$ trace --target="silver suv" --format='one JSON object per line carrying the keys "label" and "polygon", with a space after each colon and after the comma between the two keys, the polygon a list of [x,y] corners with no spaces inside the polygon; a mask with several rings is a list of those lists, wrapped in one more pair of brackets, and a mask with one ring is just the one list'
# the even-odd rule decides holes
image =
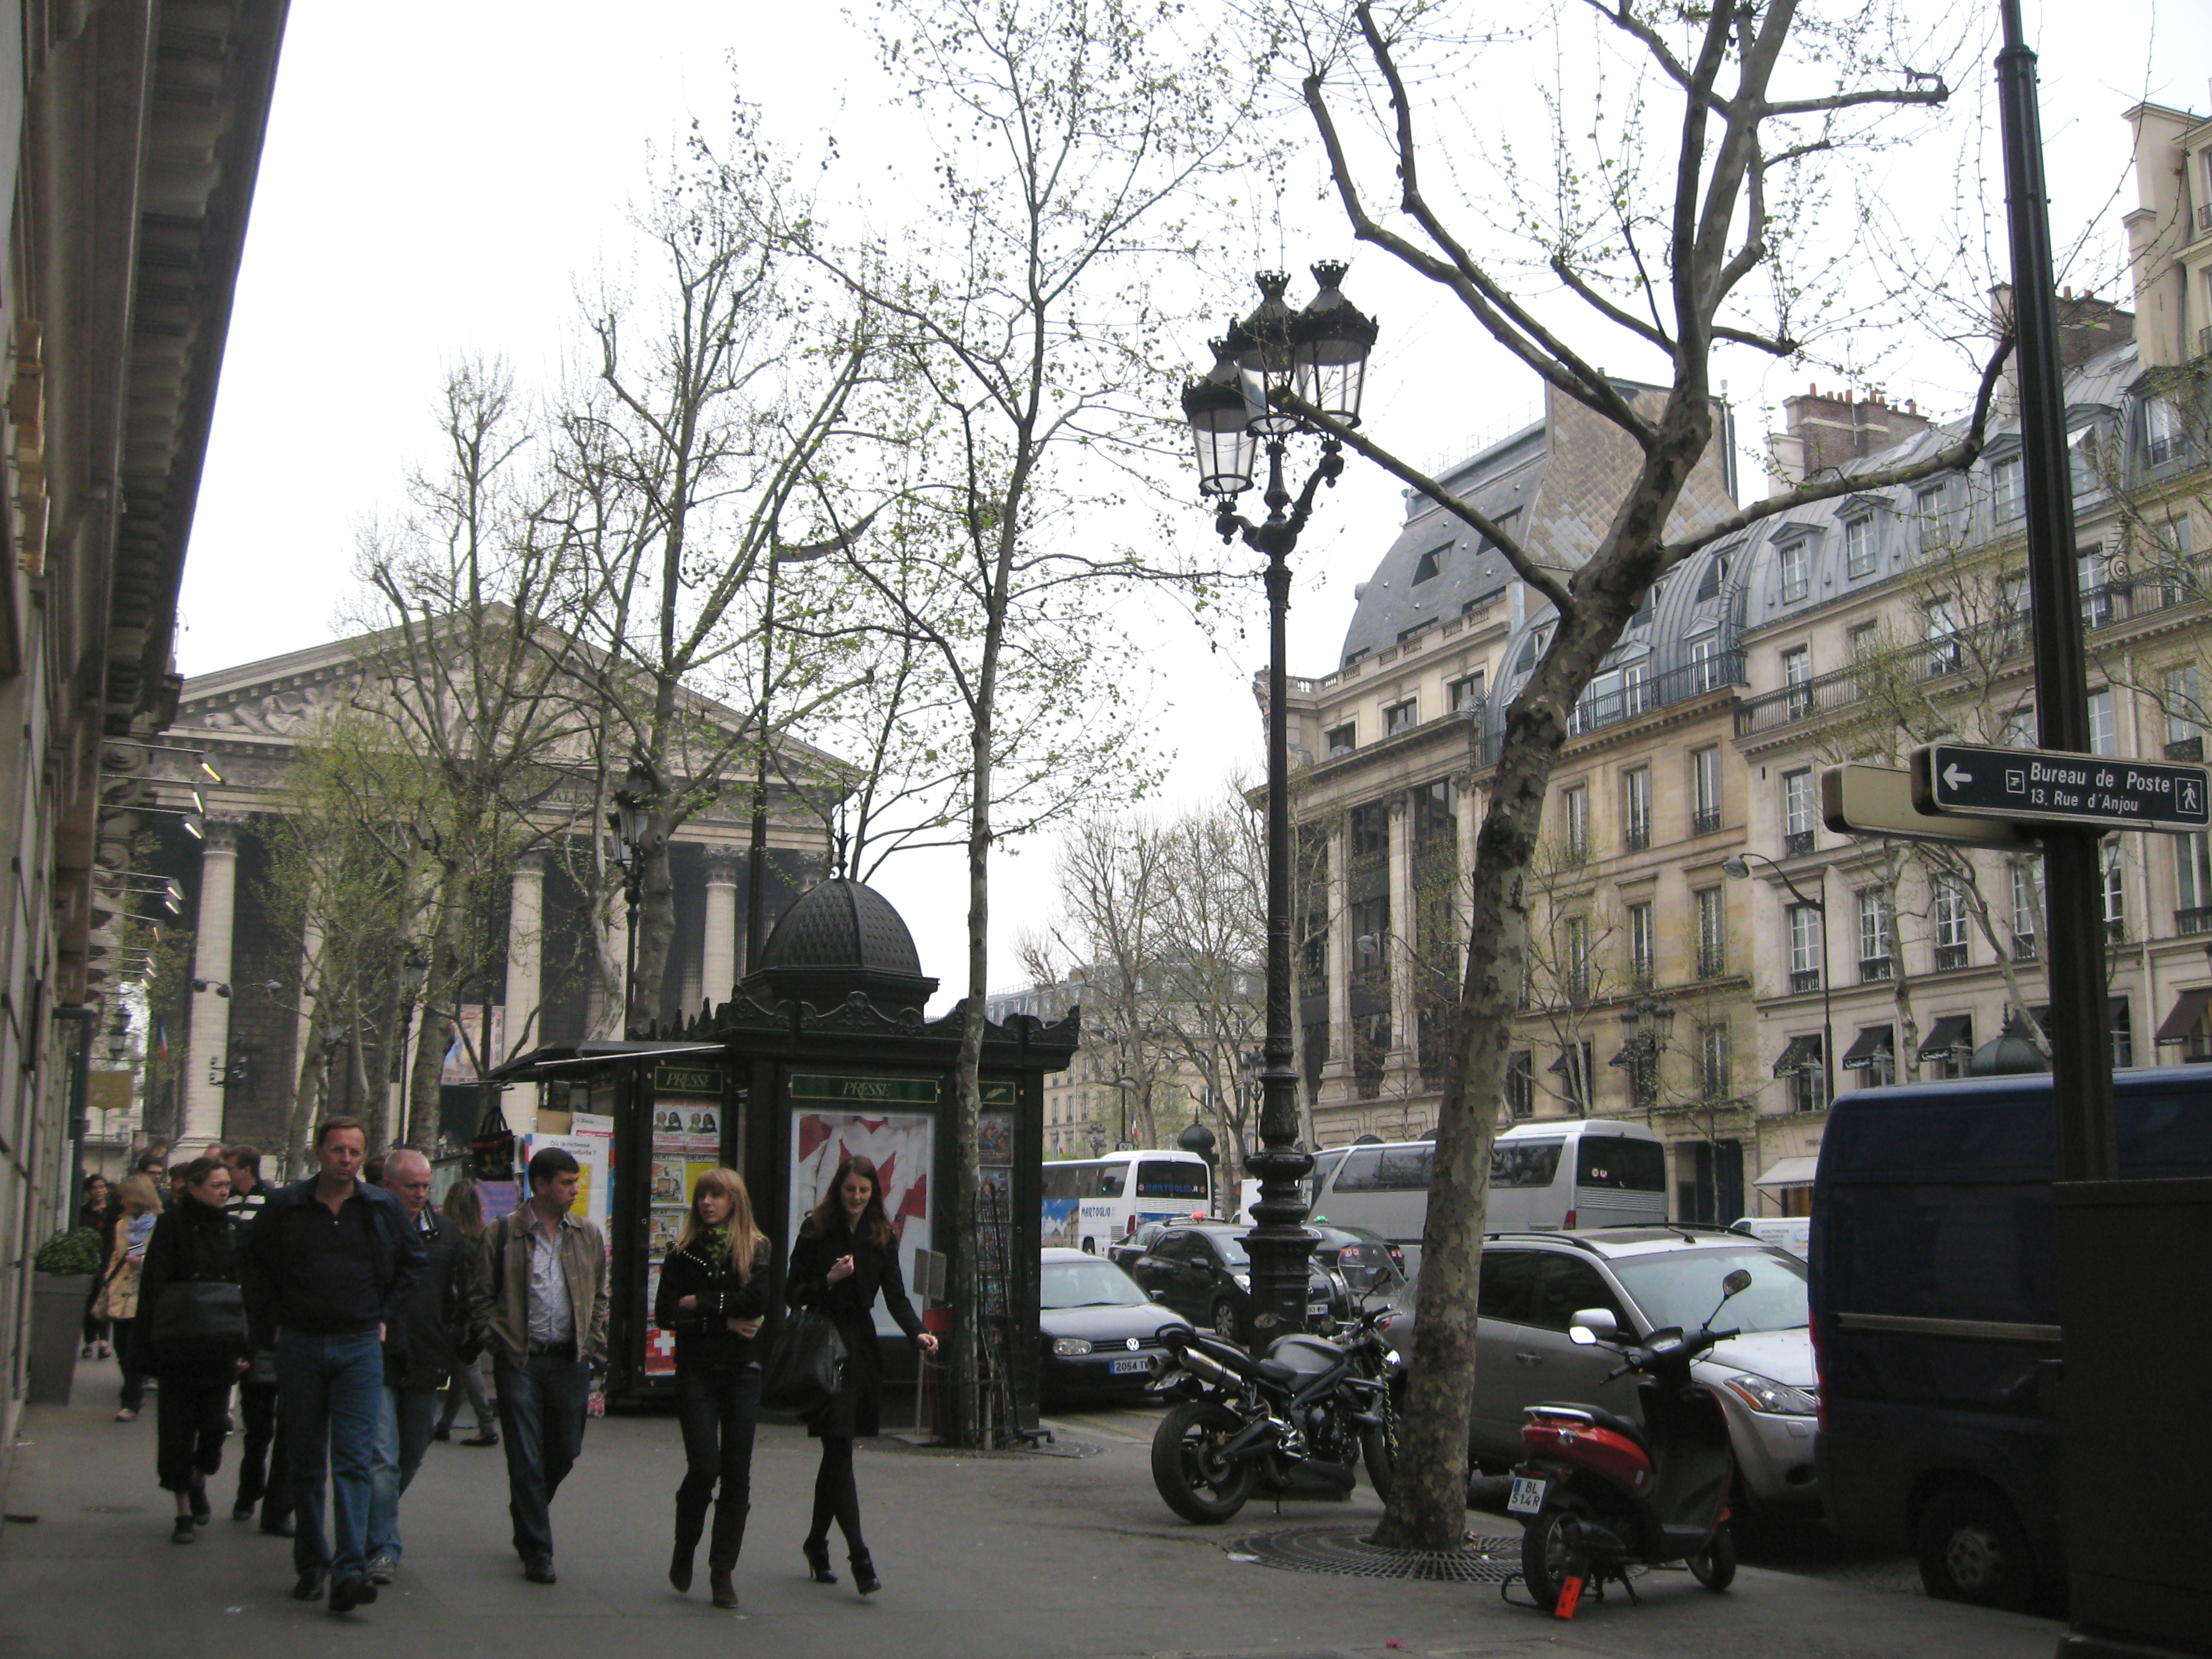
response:
{"label": "silver suv", "polygon": [[[1818,1383],[1808,1327],[1805,1264],[1786,1251],[1735,1235],[1696,1228],[1656,1226],[1490,1236],[1485,1243],[1479,1296],[1476,1382],[1470,1423],[1470,1463],[1498,1473],[1522,1457],[1520,1434],[1524,1408],[1545,1401],[1580,1401],[1641,1420],[1633,1378],[1606,1382],[1619,1357],[1605,1348],[1577,1347],[1567,1336],[1572,1314],[1594,1306],[1612,1310],[1623,1330],[1642,1337],[1662,1327],[1699,1327],[1722,1297],[1721,1279],[1738,1267],[1752,1272],[1752,1287],[1729,1303],[1722,1323],[1743,1332],[1698,1360],[1693,1374],[1713,1389],[1727,1411],[1742,1497],[1754,1510],[1779,1511],[1817,1506],[1820,1495],[1814,1454]],[[1385,1335],[1411,1361],[1413,1298],[1409,1292]]]}

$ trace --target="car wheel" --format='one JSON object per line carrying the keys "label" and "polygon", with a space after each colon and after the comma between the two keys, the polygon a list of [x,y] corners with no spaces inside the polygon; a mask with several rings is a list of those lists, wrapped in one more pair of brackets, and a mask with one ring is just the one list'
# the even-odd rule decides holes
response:
{"label": "car wheel", "polygon": [[1214,1334],[1226,1341],[1236,1342],[1239,1340],[1237,1312],[1233,1304],[1225,1297],[1215,1302],[1210,1313],[1208,1323]]}
{"label": "car wheel", "polygon": [[1243,1426],[1237,1414],[1214,1401],[1187,1401],[1172,1407],[1159,1423],[1152,1445],[1151,1466],[1156,1488],[1172,1511],[1196,1524],[1220,1524],[1232,1518],[1244,1505],[1251,1486],[1252,1467],[1248,1463],[1224,1459],[1219,1451],[1224,1442]]}
{"label": "car wheel", "polygon": [[2026,1537],[2008,1504],[1996,1493],[1978,1487],[1954,1487],[1939,1493],[1924,1509],[1917,1531],[1917,1552],[1924,1588],[1931,1597],[2017,1611],[2033,1604],[2037,1589],[2034,1565]]}
{"label": "car wheel", "polygon": [[1698,1583],[1710,1591],[1717,1593],[1728,1590],[1736,1573],[1737,1559],[1731,1528],[1724,1520],[1719,1526],[1705,1550],[1686,1558],[1686,1564]]}

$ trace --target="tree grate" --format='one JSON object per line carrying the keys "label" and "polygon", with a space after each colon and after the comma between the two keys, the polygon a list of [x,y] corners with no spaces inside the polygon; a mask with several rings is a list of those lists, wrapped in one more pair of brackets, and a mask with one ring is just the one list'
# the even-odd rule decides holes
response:
{"label": "tree grate", "polygon": [[1522,1539],[1467,1534],[1462,1550],[1434,1552],[1380,1547],[1367,1541],[1372,1522],[1361,1526],[1307,1527],[1254,1535],[1236,1540],[1227,1547],[1231,1559],[1249,1559],[1279,1569],[1370,1578],[1493,1583],[1519,1574]]}

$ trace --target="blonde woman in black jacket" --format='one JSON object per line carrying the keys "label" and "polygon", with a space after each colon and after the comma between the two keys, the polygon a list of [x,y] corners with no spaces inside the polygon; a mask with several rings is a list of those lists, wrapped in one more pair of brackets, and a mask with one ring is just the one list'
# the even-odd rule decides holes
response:
{"label": "blonde woman in black jacket", "polygon": [[716,1607],[738,1608],[732,1577],[750,1507],[750,1467],[756,1432],[762,1377],[755,1341],[769,1305],[770,1244],[757,1227],[743,1179],[733,1170],[716,1168],[698,1177],[684,1230],[663,1261],[654,1307],[654,1323],[675,1334],[677,1399],[688,1468],[676,1497],[676,1535],[668,1578],[678,1591],[687,1592],[692,1581],[694,1555],[712,1499],[715,1520],[709,1547],[710,1590]]}

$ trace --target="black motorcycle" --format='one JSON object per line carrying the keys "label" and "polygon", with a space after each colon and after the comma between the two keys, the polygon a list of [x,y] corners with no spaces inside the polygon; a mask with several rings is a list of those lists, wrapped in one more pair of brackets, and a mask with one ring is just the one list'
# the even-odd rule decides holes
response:
{"label": "black motorcycle", "polygon": [[1403,1363],[1376,1328],[1382,1310],[1361,1308],[1333,1340],[1298,1333],[1279,1337],[1260,1358],[1211,1334],[1179,1327],[1159,1333],[1169,1354],[1152,1389],[1156,1397],[1174,1401],[1152,1440],[1152,1468],[1156,1486],[1171,1510],[1196,1524],[1218,1524],[1240,1511],[1257,1480],[1280,1491],[1297,1470],[1350,1490],[1363,1462],[1377,1495],[1388,1498],[1399,1431],[1390,1380]]}

